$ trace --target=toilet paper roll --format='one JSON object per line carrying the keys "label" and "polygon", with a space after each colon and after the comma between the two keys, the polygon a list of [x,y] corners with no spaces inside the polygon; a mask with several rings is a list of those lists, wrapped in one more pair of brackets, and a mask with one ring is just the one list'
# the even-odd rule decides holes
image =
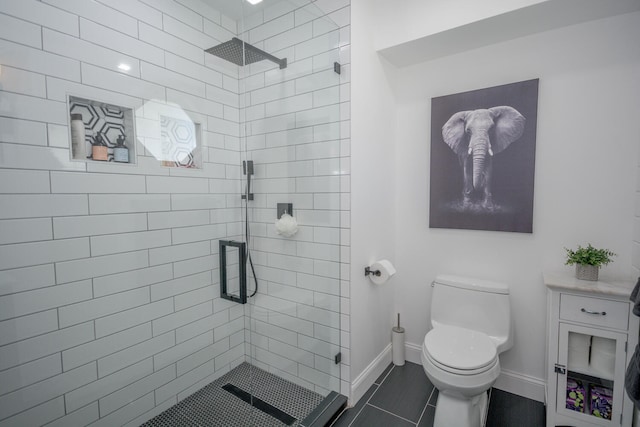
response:
{"label": "toilet paper roll", "polygon": [[569,332],[568,343],[569,347],[574,347],[587,348],[591,345],[591,341],[592,337],[589,335],[582,334],[573,332]]}
{"label": "toilet paper roll", "polygon": [[589,347],[568,347],[568,366],[572,369],[587,369],[589,364]]}
{"label": "toilet paper roll", "polygon": [[610,339],[596,336],[593,336],[591,345],[593,351],[597,351],[615,355],[616,349],[616,342],[614,339]]}
{"label": "toilet paper roll", "polygon": [[615,370],[615,364],[616,342],[615,340],[601,337],[594,336],[592,341],[590,363],[592,368],[608,378],[613,378]]}
{"label": "toilet paper roll", "polygon": [[589,364],[589,359],[590,347],[592,336],[573,332],[570,332],[568,339],[568,365],[573,369],[586,369]]}
{"label": "toilet paper roll", "polygon": [[397,272],[391,262],[385,259],[373,263],[370,268],[373,271],[379,271],[381,275],[370,274],[369,277],[373,283],[380,285],[384,283],[392,276]]}
{"label": "toilet paper roll", "polygon": [[392,327],[392,360],[394,365],[401,366],[405,365],[405,339],[404,328],[400,327]]}
{"label": "toilet paper roll", "polygon": [[613,378],[615,371],[615,354],[611,354],[606,352],[596,351],[592,351],[591,354],[590,366],[596,371],[600,374],[608,378]]}

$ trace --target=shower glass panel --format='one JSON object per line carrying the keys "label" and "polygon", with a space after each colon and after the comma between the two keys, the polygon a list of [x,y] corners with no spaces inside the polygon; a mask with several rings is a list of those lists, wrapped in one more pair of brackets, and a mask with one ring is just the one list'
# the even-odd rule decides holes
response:
{"label": "shower glass panel", "polygon": [[[240,181],[240,205],[242,214],[241,239],[248,244],[247,281],[249,299],[245,308],[247,361],[251,368],[253,396],[266,400],[274,399],[274,405],[295,410],[296,425],[316,407],[331,401],[340,390],[340,95],[339,53],[340,39],[339,27],[313,2],[282,0],[265,4],[257,13],[245,2],[237,36],[252,50],[265,51],[270,57],[239,67],[240,119],[240,143],[242,160],[253,164],[252,176],[244,167]],[[291,223],[298,225],[296,234],[279,233],[275,225],[279,219],[278,204],[290,217],[287,230],[292,232]],[[317,411],[306,420],[309,426]]]}

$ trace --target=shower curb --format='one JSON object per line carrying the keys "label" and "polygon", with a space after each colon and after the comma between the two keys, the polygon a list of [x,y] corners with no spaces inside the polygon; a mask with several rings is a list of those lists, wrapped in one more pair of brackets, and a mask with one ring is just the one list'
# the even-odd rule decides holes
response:
{"label": "shower curb", "polygon": [[347,397],[332,390],[323,400],[299,425],[299,427],[322,427],[329,426],[340,415],[347,404]]}

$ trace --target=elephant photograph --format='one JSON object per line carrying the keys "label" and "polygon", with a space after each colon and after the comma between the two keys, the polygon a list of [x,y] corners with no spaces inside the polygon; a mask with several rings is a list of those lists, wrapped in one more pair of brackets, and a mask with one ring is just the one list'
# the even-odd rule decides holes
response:
{"label": "elephant photograph", "polygon": [[431,113],[430,206],[429,228],[451,228],[532,233],[536,131],[537,117],[538,79],[432,98]]}

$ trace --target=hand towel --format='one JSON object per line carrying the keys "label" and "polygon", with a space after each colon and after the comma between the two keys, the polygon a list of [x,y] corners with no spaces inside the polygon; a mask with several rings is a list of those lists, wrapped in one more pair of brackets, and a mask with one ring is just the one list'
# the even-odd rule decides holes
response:
{"label": "hand towel", "polygon": [[640,316],[640,276],[630,296],[630,300],[634,303],[633,312],[636,316]]}
{"label": "hand towel", "polygon": [[636,408],[640,409],[640,345],[637,345],[634,353],[627,368],[625,376],[625,388],[629,397],[635,404]]}

